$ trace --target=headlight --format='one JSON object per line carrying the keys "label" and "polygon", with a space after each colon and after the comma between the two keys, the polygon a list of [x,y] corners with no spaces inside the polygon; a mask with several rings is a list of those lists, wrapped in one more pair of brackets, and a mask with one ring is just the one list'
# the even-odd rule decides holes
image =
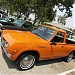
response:
{"label": "headlight", "polygon": [[2,37],[1,39],[2,45],[6,50],[8,46],[8,42]]}
{"label": "headlight", "polygon": [[7,48],[8,47],[8,43],[5,43],[5,47]]}

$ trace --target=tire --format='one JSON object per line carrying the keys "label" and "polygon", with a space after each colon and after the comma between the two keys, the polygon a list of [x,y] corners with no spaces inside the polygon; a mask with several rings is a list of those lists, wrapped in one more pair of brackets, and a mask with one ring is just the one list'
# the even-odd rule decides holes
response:
{"label": "tire", "polygon": [[[23,71],[24,70],[28,70],[34,67],[34,65],[36,61],[36,56],[32,53],[28,53],[24,54],[20,57],[17,59],[16,64],[17,69]],[[26,66],[26,64],[27,64],[27,65]],[[29,65],[28,66],[28,64],[29,64]]]}
{"label": "tire", "polygon": [[74,55],[73,57],[73,52],[71,53],[66,57],[65,58],[65,62],[69,62],[73,59]]}

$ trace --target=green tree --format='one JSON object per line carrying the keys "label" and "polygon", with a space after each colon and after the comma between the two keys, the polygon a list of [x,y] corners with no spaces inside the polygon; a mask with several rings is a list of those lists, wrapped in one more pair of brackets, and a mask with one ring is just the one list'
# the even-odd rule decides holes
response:
{"label": "green tree", "polygon": [[73,29],[73,33],[75,36],[75,29]]}
{"label": "green tree", "polygon": [[33,2],[33,7],[35,11],[36,17],[35,22],[37,18],[38,19],[41,21],[51,21],[55,18],[56,14],[56,10],[54,10],[55,6],[57,6],[62,13],[63,10],[67,10],[66,11],[64,15],[66,18],[72,16],[72,12],[70,8],[73,8],[73,6],[72,6],[74,2],[74,0],[32,0]]}
{"label": "green tree", "polygon": [[5,1],[6,4],[1,5],[4,6],[6,6],[7,9],[11,11],[15,11],[20,14],[21,13],[25,14],[27,18],[32,11],[33,9],[35,14],[35,19],[34,24],[38,19],[39,23],[41,20],[41,22],[46,21],[51,21],[55,18],[56,14],[56,10],[54,9],[56,5],[58,7],[60,11],[66,10],[65,14],[64,15],[66,18],[72,16],[72,13],[71,8],[73,8],[72,4],[73,5],[75,1],[75,0],[2,0]]}

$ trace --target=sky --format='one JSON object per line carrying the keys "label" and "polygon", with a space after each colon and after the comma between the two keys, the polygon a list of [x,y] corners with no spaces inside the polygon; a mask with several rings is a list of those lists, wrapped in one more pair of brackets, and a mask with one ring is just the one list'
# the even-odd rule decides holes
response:
{"label": "sky", "polygon": [[[65,27],[66,26],[68,28],[70,28],[75,29],[75,4],[75,2],[72,9],[71,8],[72,12],[72,15],[73,13],[72,17],[67,18],[66,23]],[[61,12],[56,6],[57,11],[56,15],[58,16],[59,15],[64,15],[65,13],[65,11]],[[30,18],[33,20],[35,19],[35,14],[30,14],[29,17]],[[56,17],[56,19],[57,19],[57,18]]]}
{"label": "sky", "polygon": [[[74,3],[72,10],[71,8],[72,12],[72,15],[73,13],[72,17],[67,18],[66,23],[66,25],[64,25],[68,28],[70,28],[75,29],[75,20],[74,22],[75,18],[75,5]],[[58,8],[57,10],[57,15],[64,15],[65,11],[61,12],[61,10],[60,12]]]}

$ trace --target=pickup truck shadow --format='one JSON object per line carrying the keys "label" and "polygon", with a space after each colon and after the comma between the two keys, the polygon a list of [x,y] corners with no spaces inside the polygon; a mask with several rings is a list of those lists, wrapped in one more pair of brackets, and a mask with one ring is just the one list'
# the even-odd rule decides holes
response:
{"label": "pickup truck shadow", "polygon": [[10,68],[16,68],[15,63],[16,62],[12,61],[9,60],[4,52],[2,52],[2,55],[8,67],[8,68],[12,69]]}
{"label": "pickup truck shadow", "polygon": [[60,58],[56,58],[58,59],[51,59],[47,60],[39,61],[34,65],[37,66],[41,66],[45,65],[52,64],[64,61]]}
{"label": "pickup truck shadow", "polygon": [[[52,64],[64,61],[61,59],[51,59],[49,60],[39,61],[34,65],[37,66],[41,66],[49,64]],[[3,57],[8,67],[8,68],[13,69],[11,68],[16,68],[15,63],[16,62],[12,61],[9,60],[4,52],[2,52]]]}

